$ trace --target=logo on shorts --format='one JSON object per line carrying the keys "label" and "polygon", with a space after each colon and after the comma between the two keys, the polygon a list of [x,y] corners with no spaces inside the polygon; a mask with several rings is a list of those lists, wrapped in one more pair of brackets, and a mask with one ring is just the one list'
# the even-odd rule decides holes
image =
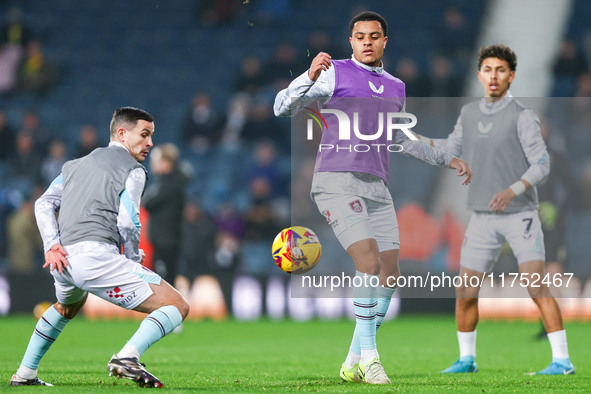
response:
{"label": "logo on shorts", "polygon": [[[128,303],[134,299],[136,298],[136,293],[134,290],[133,292],[122,300],[117,303],[117,305],[123,307]],[[122,295],[121,297],[123,297]]]}
{"label": "logo on shorts", "polygon": [[125,296],[121,293],[121,289],[118,287],[116,287],[112,290],[108,290],[107,293],[108,294],[110,298],[122,298]]}
{"label": "logo on shorts", "polygon": [[322,214],[326,219],[329,224],[331,221],[331,217],[330,217],[331,215],[329,210],[326,210],[322,212]]}
{"label": "logo on shorts", "polygon": [[349,203],[350,206],[353,211],[357,213],[361,213],[363,211],[363,207],[360,202],[360,200],[356,200],[354,201]]}

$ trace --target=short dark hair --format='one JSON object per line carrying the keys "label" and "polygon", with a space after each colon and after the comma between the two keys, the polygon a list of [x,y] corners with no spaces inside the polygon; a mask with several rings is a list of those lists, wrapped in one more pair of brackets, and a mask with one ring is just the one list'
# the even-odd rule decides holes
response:
{"label": "short dark hair", "polygon": [[480,70],[483,61],[488,58],[497,58],[503,60],[507,62],[509,66],[511,71],[516,71],[517,58],[516,54],[509,48],[501,44],[492,44],[494,45],[485,46],[481,47],[478,53],[478,70]]}
{"label": "short dark hair", "polygon": [[123,123],[129,123],[135,126],[139,120],[144,120],[150,122],[154,122],[154,118],[147,112],[141,109],[133,107],[121,107],[116,110],[113,115],[110,125],[110,133],[111,137],[115,136],[118,126]]}
{"label": "short dark hair", "polygon": [[384,32],[384,36],[387,36],[387,22],[382,16],[377,13],[369,11],[365,11],[355,16],[351,21],[349,27],[351,35],[355,24],[360,21],[378,21],[382,27]]}

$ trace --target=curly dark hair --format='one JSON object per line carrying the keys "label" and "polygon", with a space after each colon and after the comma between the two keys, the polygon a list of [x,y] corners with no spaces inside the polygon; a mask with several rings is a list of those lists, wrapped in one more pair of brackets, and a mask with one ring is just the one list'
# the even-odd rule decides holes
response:
{"label": "curly dark hair", "polygon": [[509,48],[501,44],[492,44],[494,45],[485,46],[481,47],[478,53],[478,70],[480,70],[483,61],[488,58],[497,58],[503,60],[507,62],[509,66],[511,71],[516,71],[517,58],[516,54]]}
{"label": "curly dark hair", "polygon": [[374,12],[369,11],[365,11],[355,16],[351,21],[349,26],[350,34],[352,34],[355,23],[362,21],[378,21],[381,25],[384,32],[384,36],[387,36],[387,23],[385,19],[379,14]]}

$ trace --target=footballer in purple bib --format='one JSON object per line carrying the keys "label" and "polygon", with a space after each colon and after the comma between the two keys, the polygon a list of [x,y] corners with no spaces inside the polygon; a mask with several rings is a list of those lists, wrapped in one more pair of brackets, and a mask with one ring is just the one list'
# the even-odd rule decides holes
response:
{"label": "footballer in purple bib", "polygon": [[350,35],[349,39],[353,53],[351,59],[333,60],[329,54],[321,52],[314,58],[308,71],[293,80],[287,88],[278,93],[274,105],[274,111],[277,116],[293,116],[305,108],[311,109],[315,104],[325,121],[312,181],[311,195],[319,210],[327,219],[341,245],[353,259],[360,282],[369,285],[354,288],[353,299],[356,318],[356,325],[348,355],[340,370],[340,376],[344,381],[386,385],[391,382],[384,370],[376,346],[376,333],[385,315],[395,288],[395,279],[399,276],[398,257],[400,243],[398,226],[392,198],[388,189],[390,156],[393,151],[418,159],[428,164],[455,169],[464,177],[463,184],[470,183],[472,173],[467,163],[451,154],[423,143],[408,130],[417,119],[405,112],[405,84],[385,71],[381,60],[387,43],[387,23],[381,15],[367,11],[355,16],[349,24]]}

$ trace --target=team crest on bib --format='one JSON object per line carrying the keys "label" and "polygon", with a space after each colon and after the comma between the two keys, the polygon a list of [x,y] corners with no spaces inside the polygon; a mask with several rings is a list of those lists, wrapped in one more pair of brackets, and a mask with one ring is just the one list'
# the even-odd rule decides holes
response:
{"label": "team crest on bib", "polygon": [[361,213],[363,211],[363,207],[359,200],[355,200],[355,201],[349,203],[350,206],[353,211],[357,213]]}

